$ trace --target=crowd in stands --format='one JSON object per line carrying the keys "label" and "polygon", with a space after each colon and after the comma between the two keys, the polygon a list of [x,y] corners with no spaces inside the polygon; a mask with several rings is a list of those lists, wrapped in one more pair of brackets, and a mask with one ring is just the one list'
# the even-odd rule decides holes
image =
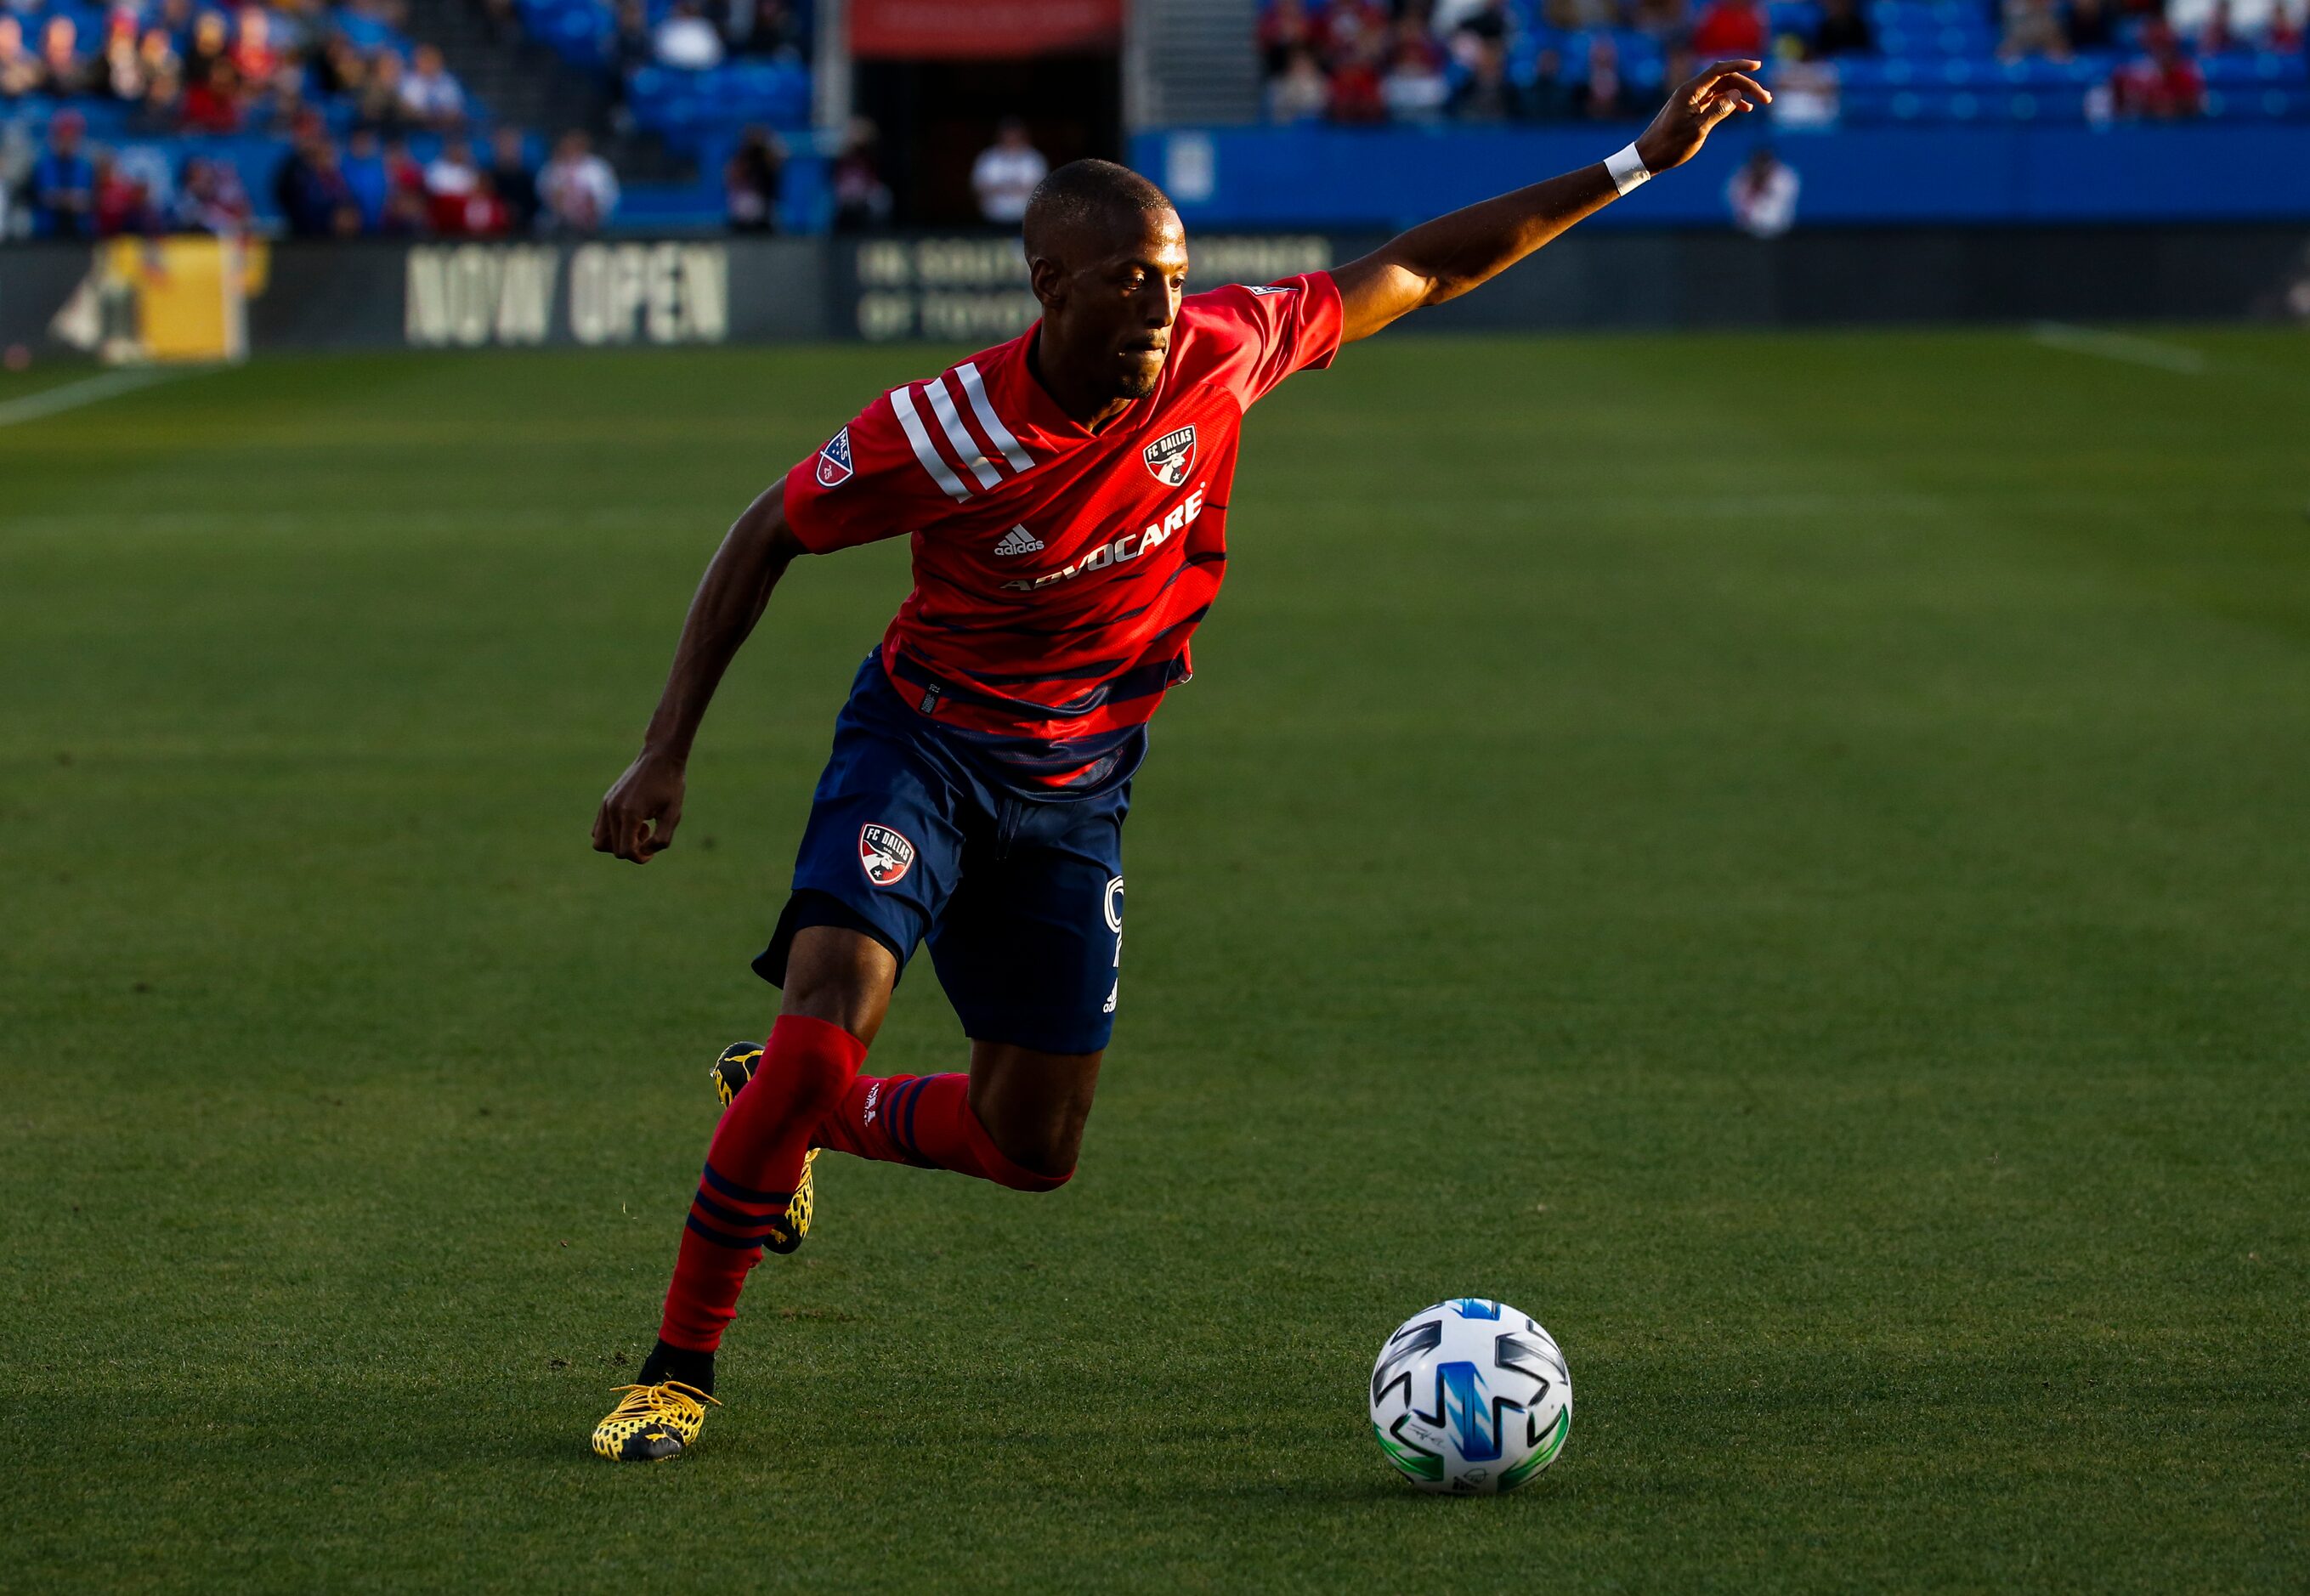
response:
{"label": "crowd in stands", "polygon": [[[1987,81],[2074,89],[2077,112],[2089,118],[2193,117],[2209,112],[2209,65],[2231,82],[2298,86],[2304,80],[2304,0],[1265,0],[1257,26],[1270,121],[1347,124],[1630,120],[1650,117],[1666,91],[1711,59],[1739,56],[1767,62],[1785,119],[1835,120],[1840,77],[1871,89],[1910,82],[1909,63],[1929,61],[1945,84]],[[2249,102],[2260,115],[2310,113],[2310,97],[2289,89]],[[1854,66],[1865,61],[1886,68],[1875,75]],[[2044,114],[2033,98],[2025,114]]]}
{"label": "crowd in stands", "polygon": [[116,0],[108,6],[73,7],[35,0],[7,0],[0,12],[0,104],[39,98],[118,108],[117,125],[135,134],[290,132],[308,111],[321,110],[340,128],[356,126],[383,131],[447,130],[466,120],[465,92],[435,48],[410,43],[399,34],[400,0],[353,0],[334,10],[315,0],[221,6],[201,0]]}
{"label": "crowd in stands", "polygon": [[[506,237],[543,230],[595,231],[619,204],[617,179],[581,131],[565,134],[541,166],[520,129],[491,126],[435,48],[401,35],[403,0],[286,0],[221,8],[204,0],[118,0],[93,13],[44,0],[0,0],[0,123],[13,114],[46,132],[28,160],[0,147],[0,190],[39,237],[98,237],[181,230],[221,233],[247,230],[263,207],[292,236]],[[251,186],[261,186],[269,208],[252,204]]]}

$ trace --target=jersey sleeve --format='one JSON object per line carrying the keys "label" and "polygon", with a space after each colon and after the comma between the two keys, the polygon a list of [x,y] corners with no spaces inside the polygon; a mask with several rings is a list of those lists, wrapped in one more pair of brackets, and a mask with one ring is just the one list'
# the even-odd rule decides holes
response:
{"label": "jersey sleeve", "polygon": [[1229,285],[1193,297],[1207,318],[1210,331],[1223,346],[1220,374],[1246,409],[1298,370],[1327,368],[1338,351],[1343,325],[1341,294],[1329,273],[1317,271],[1263,286]]}
{"label": "jersey sleeve", "polygon": [[783,506],[786,523],[807,551],[821,554],[923,530],[953,503],[932,476],[899,423],[890,394],[876,399],[815,453],[792,466],[784,480]]}

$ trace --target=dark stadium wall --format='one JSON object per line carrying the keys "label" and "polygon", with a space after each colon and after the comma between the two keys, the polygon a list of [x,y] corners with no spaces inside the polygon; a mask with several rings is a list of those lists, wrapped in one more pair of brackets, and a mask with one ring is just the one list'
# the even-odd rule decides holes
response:
{"label": "dark stadium wall", "polygon": [[[576,347],[920,339],[968,346],[1000,341],[1036,314],[1015,241],[979,231],[846,239],[734,239],[719,236],[514,245],[277,244],[246,308],[250,349]],[[2258,226],[1954,229],[1819,228],[1764,242],[1722,231],[1587,230],[1567,238],[1479,292],[1420,317],[1427,333],[2177,318],[2310,321],[2310,223]],[[107,256],[85,246],[30,245],[0,251],[0,350],[19,345],[45,358],[93,353],[100,340],[132,350],[140,305],[135,282],[108,276]],[[1383,234],[1313,232],[1194,235],[1195,283],[1270,280],[1353,259]]]}
{"label": "dark stadium wall", "polygon": [[1122,154],[1120,65],[1113,50],[1002,60],[861,60],[855,68],[854,105],[880,128],[899,224],[920,227],[971,227],[980,221],[971,181],[972,165],[1006,117],[1020,116],[1028,125],[1030,139],[1053,167],[1089,155],[1118,160]]}

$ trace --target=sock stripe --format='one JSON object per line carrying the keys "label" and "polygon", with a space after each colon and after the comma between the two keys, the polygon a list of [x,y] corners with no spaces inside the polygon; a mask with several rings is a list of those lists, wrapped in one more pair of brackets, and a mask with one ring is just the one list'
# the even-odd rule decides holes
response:
{"label": "sock stripe", "polygon": [[709,1163],[702,1167],[703,1183],[726,1197],[737,1201],[759,1205],[770,1205],[782,1208],[792,1200],[793,1193],[756,1191],[732,1181],[717,1173]]}
{"label": "sock stripe", "polygon": [[686,1219],[686,1228],[716,1245],[734,1251],[748,1252],[760,1248],[763,1244],[762,1238],[742,1239],[727,1235],[703,1223],[693,1214]]}
{"label": "sock stripe", "polygon": [[741,1211],[715,1201],[701,1189],[693,1199],[693,1209],[734,1229],[742,1229],[759,1227],[774,1223],[783,1216],[784,1209],[765,1214],[752,1214]]}
{"label": "sock stripe", "polygon": [[911,1158],[919,1160],[924,1158],[914,1134],[916,1108],[922,1092],[931,1077],[919,1077],[901,1089],[902,1102],[893,1106],[890,1121],[892,1137]]}

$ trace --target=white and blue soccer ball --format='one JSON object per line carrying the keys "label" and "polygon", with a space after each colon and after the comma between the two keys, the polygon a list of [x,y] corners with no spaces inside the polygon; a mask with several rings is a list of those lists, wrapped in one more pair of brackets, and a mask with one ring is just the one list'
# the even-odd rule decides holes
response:
{"label": "white and blue soccer ball", "polygon": [[1389,1461],[1409,1481],[1426,1491],[1496,1495],[1524,1484],[1555,1461],[1568,1436],[1573,1399],[1566,1360],[1554,1339],[1531,1317],[1495,1300],[1470,1297],[1441,1302],[1411,1317],[1387,1339],[1371,1372],[1369,1412],[1375,1436]]}

